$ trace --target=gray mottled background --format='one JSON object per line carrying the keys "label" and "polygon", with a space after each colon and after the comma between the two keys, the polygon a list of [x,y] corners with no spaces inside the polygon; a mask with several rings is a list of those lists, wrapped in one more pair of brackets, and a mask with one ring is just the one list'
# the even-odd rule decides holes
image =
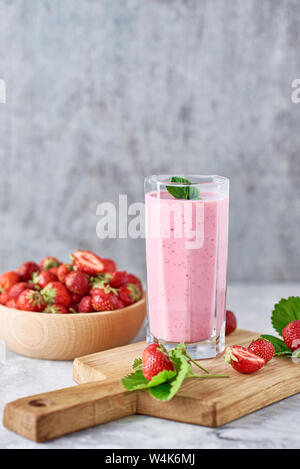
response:
{"label": "gray mottled background", "polygon": [[38,259],[49,253],[65,259],[76,246],[95,250],[104,256],[118,258],[120,266],[144,275],[144,240],[99,240],[96,235],[96,207],[100,201],[116,201],[119,193],[128,193],[129,202],[143,200],[143,177],[152,173],[219,173],[231,178],[230,261],[230,280],[267,281],[300,280],[300,106],[291,103],[291,81],[300,76],[300,1],[250,0],[0,0],[0,75],[7,83],[7,104],[0,107],[0,270],[15,268],[25,259]]}

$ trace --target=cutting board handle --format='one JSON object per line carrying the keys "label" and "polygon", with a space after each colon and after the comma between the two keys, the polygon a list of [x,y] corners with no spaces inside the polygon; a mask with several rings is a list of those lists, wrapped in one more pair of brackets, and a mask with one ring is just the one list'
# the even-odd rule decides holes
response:
{"label": "cutting board handle", "polygon": [[107,422],[126,416],[135,414],[136,408],[136,395],[124,390],[119,381],[109,381],[105,380],[75,386],[33,396],[25,397],[9,403],[4,408],[3,425],[8,429],[37,442],[44,442],[60,436]]}

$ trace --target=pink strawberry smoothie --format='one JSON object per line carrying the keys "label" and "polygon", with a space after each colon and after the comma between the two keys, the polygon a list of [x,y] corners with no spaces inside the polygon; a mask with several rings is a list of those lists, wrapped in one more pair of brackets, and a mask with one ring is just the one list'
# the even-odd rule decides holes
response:
{"label": "pink strawberry smoothie", "polygon": [[[158,199],[156,191],[146,194],[146,249],[148,296],[148,311],[150,331],[155,338],[168,342],[176,342],[194,343],[208,339],[213,335],[214,327],[218,337],[225,318],[228,227],[228,196],[212,192],[208,193],[201,193],[201,200],[191,200],[175,199],[166,191],[162,191]],[[184,232],[187,224],[192,227],[194,233]],[[186,241],[192,241],[189,249]]]}

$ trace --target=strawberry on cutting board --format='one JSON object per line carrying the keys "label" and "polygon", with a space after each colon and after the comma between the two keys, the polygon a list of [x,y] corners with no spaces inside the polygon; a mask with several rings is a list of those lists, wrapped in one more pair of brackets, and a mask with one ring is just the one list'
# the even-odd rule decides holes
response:
{"label": "strawberry on cutting board", "polygon": [[247,348],[237,345],[231,347],[227,347],[225,354],[225,362],[230,365],[237,371],[244,374],[249,374],[257,371],[265,365],[265,360],[247,349]]}
{"label": "strawberry on cutting board", "polygon": [[300,348],[300,320],[296,320],[291,322],[286,326],[284,328],[282,331],[282,335],[285,343],[289,348],[290,350],[294,351]]}
{"label": "strawberry on cutting board", "polygon": [[143,366],[142,371],[145,378],[149,381],[155,376],[159,373],[165,370],[174,370],[174,366],[172,362],[168,356],[162,350],[159,344],[150,344],[144,351],[142,357],[142,362]]}
{"label": "strawberry on cutting board", "polygon": [[265,360],[265,362],[267,362],[273,358],[275,351],[275,349],[271,342],[267,340],[263,339],[258,339],[254,341],[249,345],[248,350]]}

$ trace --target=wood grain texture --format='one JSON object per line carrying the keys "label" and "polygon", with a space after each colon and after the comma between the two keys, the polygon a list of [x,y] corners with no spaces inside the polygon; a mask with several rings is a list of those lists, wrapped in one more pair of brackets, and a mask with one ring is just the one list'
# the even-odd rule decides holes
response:
{"label": "wood grain texture", "polygon": [[22,311],[13,309],[0,305],[0,337],[5,343],[7,347],[17,353],[35,358],[58,360],[71,360],[76,357],[93,353],[127,344],[135,337],[142,325],[146,314],[145,292],[143,298],[135,304],[119,310],[95,313],[72,314],[50,314]]}
{"label": "wood grain texture", "polygon": [[[300,368],[287,359],[275,358],[262,369],[251,375],[243,375],[238,373],[229,366],[225,365],[223,354],[215,359],[201,360],[202,364],[212,372],[229,374],[230,379],[208,380],[186,380],[177,395],[169,402],[156,401],[148,392],[141,391],[129,393],[121,387],[120,378],[130,372],[133,359],[141,354],[145,346],[145,341],[75,359],[73,368],[74,380],[83,384],[69,388],[20,399],[6,405],[4,413],[4,424],[7,428],[36,441],[45,441],[65,434],[132,414],[141,414],[212,427],[217,427],[287,397],[300,392]],[[227,345],[237,344],[248,345],[251,340],[257,337],[258,333],[238,330],[227,338]]]}
{"label": "wood grain texture", "polygon": [[3,423],[5,427],[30,439],[39,442],[43,442],[70,433],[136,413],[136,398],[135,393],[124,392],[120,382],[104,382],[100,387],[98,383],[88,383],[51,392],[23,398],[6,405],[4,412]]}

